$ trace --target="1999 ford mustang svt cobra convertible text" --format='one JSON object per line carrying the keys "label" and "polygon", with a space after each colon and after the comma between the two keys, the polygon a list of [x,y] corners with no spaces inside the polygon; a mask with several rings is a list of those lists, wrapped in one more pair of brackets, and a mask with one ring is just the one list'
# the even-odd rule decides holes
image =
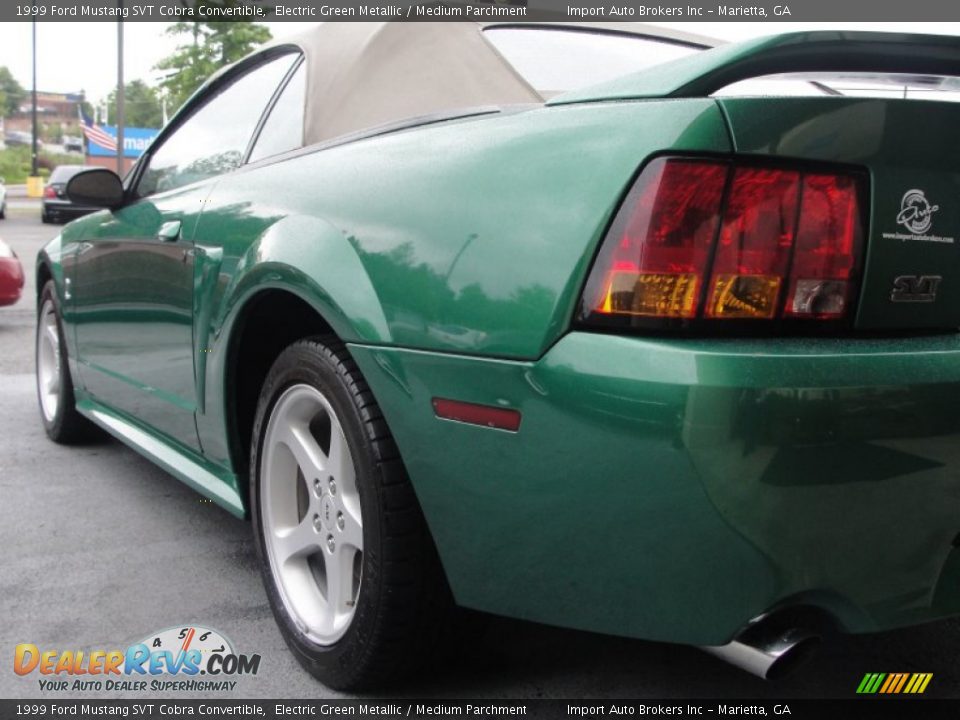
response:
{"label": "1999 ford mustang svt cobra convertible text", "polygon": [[[102,168],[75,175],[66,189],[73,202],[104,208],[66,227],[38,256],[37,378],[42,420],[52,440],[69,443],[99,425],[238,516],[252,517],[267,593],[284,636],[303,666],[334,688],[369,688],[415,666],[459,606],[586,630],[699,645],[763,676],[781,671],[828,626],[858,633],[928,621],[960,612],[960,207],[960,105],[946,101],[960,71],[960,46],[949,37],[827,32],[786,35],[706,50],[706,41],[641,27],[330,23],[299,41],[276,44],[219,73],[188,102],[124,181]],[[877,88],[863,97],[843,91],[844,83]]]}

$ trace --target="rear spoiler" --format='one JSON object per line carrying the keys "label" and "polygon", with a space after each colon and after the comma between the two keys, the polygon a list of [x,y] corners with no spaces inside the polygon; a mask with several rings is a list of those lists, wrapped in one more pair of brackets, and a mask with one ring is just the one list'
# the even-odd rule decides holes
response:
{"label": "rear spoiler", "polygon": [[548,105],[649,98],[685,98],[706,97],[725,87],[742,80],[776,74],[812,72],[859,72],[925,74],[944,76],[960,76],[960,39],[946,36],[893,33],[815,31],[785,34],[722,46],[673,61],[605,83],[563,94],[549,100]]}

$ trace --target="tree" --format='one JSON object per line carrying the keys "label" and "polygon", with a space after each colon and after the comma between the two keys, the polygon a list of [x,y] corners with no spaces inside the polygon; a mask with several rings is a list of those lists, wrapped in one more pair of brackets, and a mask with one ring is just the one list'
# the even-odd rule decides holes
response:
{"label": "tree", "polygon": [[[203,82],[218,69],[243,57],[257,46],[271,40],[271,33],[265,25],[248,21],[207,21],[203,22],[177,22],[167,29],[168,34],[185,40],[174,53],[158,63],[156,69],[167,72],[160,84],[166,94],[171,111],[178,109]],[[200,6],[234,7],[251,4],[240,0],[180,0],[181,4],[195,10]]]}
{"label": "tree", "polygon": [[0,68],[0,117],[5,117],[9,116],[17,111],[27,96],[27,92],[16,80],[8,68],[4,66]]}
{"label": "tree", "polygon": [[43,141],[49,143],[60,143],[64,134],[63,126],[59,123],[40,123],[40,136]]}
{"label": "tree", "polygon": [[[133,80],[125,85],[125,99],[124,103],[125,117],[125,125],[129,127],[154,128],[160,128],[163,122],[161,105],[157,91],[141,80]],[[109,122],[115,125],[117,120],[116,90],[113,90],[107,98]]]}

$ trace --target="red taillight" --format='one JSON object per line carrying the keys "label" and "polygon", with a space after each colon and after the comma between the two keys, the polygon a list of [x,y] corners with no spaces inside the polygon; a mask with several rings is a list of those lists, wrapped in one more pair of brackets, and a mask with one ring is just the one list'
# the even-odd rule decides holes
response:
{"label": "red taillight", "polygon": [[857,273],[862,237],[858,182],[853,176],[707,160],[660,158],[647,165],[620,210],[603,245],[585,289],[581,319],[640,325],[667,320],[770,320],[780,318],[840,319],[847,315]]}
{"label": "red taillight", "polygon": [[56,198],[56,192],[52,186],[47,186],[44,190],[44,198]]}
{"label": "red taillight", "polygon": [[852,283],[856,276],[861,238],[860,214],[857,200],[858,192],[856,181],[849,176],[811,175],[804,176],[801,203],[803,210],[799,221],[788,295],[784,315],[790,317],[838,318],[844,316],[852,299]]}
{"label": "red taillight", "polygon": [[715,256],[704,315],[709,318],[774,318],[782,284],[788,268],[795,230],[799,180],[799,172],[760,168],[736,168],[733,172],[732,186],[727,201]]}
{"label": "red taillight", "polygon": [[594,305],[598,312],[641,316],[689,318],[695,315],[705,269],[719,220],[719,211],[727,169],[723,163],[705,163],[674,159],[660,159],[653,162],[643,174],[628,199],[629,214],[612,241],[604,261],[607,272]]}

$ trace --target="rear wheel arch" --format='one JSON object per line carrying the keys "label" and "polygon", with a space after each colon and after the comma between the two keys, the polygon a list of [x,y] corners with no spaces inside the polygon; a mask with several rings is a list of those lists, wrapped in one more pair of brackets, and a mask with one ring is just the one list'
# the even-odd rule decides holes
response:
{"label": "rear wheel arch", "polygon": [[[343,341],[330,333],[300,339],[284,350],[271,367],[263,387],[254,422],[250,473],[251,518],[267,594],[283,637],[303,667],[337,691],[370,689],[415,673],[464,623],[456,609],[434,542],[394,441],[369,387]],[[341,554],[357,553],[345,564]],[[314,424],[322,416],[327,423]]]}
{"label": "rear wheel arch", "polygon": [[[286,348],[304,338],[320,334],[336,334],[321,312],[296,293],[284,289],[268,288],[257,292],[246,300],[238,311],[228,340],[224,384],[225,418],[232,463],[236,470],[245,475],[250,456],[252,430],[260,391],[273,363]],[[243,482],[242,489],[247,507],[249,483]]]}
{"label": "rear wheel arch", "polygon": [[54,275],[47,261],[42,258],[42,255],[36,270],[36,284],[35,282],[36,295],[38,302],[38,309],[39,307],[39,301],[44,287],[48,281],[54,280]]}
{"label": "rear wheel arch", "polygon": [[[251,456],[254,424],[261,391],[273,364],[286,349],[297,342],[321,335],[333,337],[340,342],[350,342],[327,319],[325,313],[300,295],[286,288],[265,288],[246,299],[236,312],[227,344],[224,372],[224,414],[232,464],[240,479],[239,487],[246,509],[250,508],[250,479],[248,470]],[[394,441],[386,418],[382,416],[375,420]],[[378,405],[377,392],[363,379],[372,402]],[[400,448],[395,448],[402,464],[403,454]],[[276,322],[281,316],[286,322]],[[354,371],[364,377],[357,367]]]}
{"label": "rear wheel arch", "polygon": [[[210,358],[220,387],[226,444],[232,466],[239,475],[244,494],[247,489],[246,478],[252,428],[258,394],[273,362],[287,346],[312,335],[332,334],[344,342],[358,340],[378,343],[389,342],[389,331],[379,297],[356,250],[344,233],[320,218],[291,215],[274,224],[244,251],[216,312],[214,337],[222,331],[227,343],[221,359]],[[202,369],[209,382],[210,366]]]}

